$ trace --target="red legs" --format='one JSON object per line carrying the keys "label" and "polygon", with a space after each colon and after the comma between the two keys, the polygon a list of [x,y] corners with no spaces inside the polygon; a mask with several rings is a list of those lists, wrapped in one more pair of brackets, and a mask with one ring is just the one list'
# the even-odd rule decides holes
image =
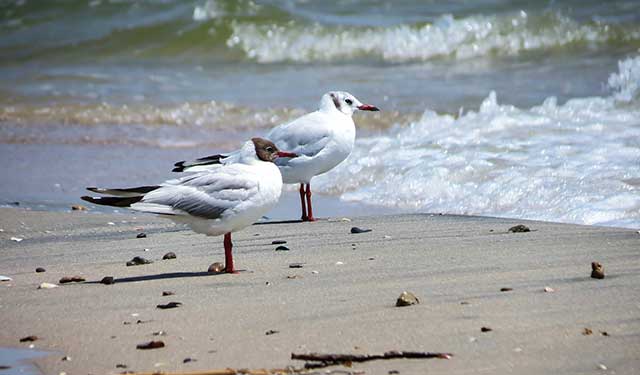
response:
{"label": "red legs", "polygon": [[224,235],[225,260],[225,272],[228,273],[237,273],[234,268],[232,252],[232,248],[231,233],[229,232]]}
{"label": "red legs", "polygon": [[308,221],[307,211],[306,209],[305,200],[305,196],[304,183],[303,185],[301,182],[299,191],[300,195],[301,205],[302,214],[301,219],[303,221]]}
{"label": "red legs", "polygon": [[311,192],[310,183],[306,185],[306,196],[307,208],[308,214],[307,221],[316,221],[316,220],[313,216],[313,214],[311,198],[312,193]]}

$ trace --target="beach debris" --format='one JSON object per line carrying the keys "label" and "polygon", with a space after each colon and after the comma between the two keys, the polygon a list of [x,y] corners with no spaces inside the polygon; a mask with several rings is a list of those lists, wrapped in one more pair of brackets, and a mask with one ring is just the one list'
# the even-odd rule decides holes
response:
{"label": "beach debris", "polygon": [[142,232],[138,233],[136,236],[136,238],[141,239],[141,238],[145,238],[147,237],[146,233]]}
{"label": "beach debris", "polygon": [[608,332],[606,331],[600,331],[600,334],[603,336],[610,336]]}
{"label": "beach debris", "polygon": [[175,292],[171,291],[163,291],[162,294],[162,296],[170,296],[175,294]]}
{"label": "beach debris", "polygon": [[165,260],[176,259],[177,257],[175,253],[173,252],[169,252],[164,255],[163,255],[162,259]]}
{"label": "beach debris", "polygon": [[17,237],[10,237],[10,240],[15,242],[19,242],[23,241],[23,238]]}
{"label": "beach debris", "polygon": [[113,276],[106,276],[102,278],[100,282],[101,284],[110,285],[115,283],[115,280]]}
{"label": "beach debris", "polygon": [[509,230],[507,231],[514,233],[520,233],[529,232],[531,231],[530,228],[522,224],[520,224],[509,228]]}
{"label": "beach debris", "polygon": [[183,359],[183,361],[181,362],[186,363],[194,362],[198,361],[194,358],[186,357],[188,358]]}
{"label": "beach debris", "polygon": [[208,273],[217,274],[221,273],[225,271],[225,267],[222,263],[218,262],[215,262],[209,266],[207,271]]}
{"label": "beach debris", "polygon": [[61,358],[61,361],[70,361],[73,359],[69,356],[65,356]]}
{"label": "beach debris", "polygon": [[12,278],[7,276],[1,275],[0,276],[0,282],[8,281],[12,281]]}
{"label": "beach debris", "polygon": [[389,370],[388,373],[390,375],[396,374],[400,374],[401,373],[397,370]]}
{"label": "beach debris", "polygon": [[[136,324],[142,324],[152,322],[152,320],[142,320],[138,319],[135,323]],[[132,323],[128,321],[124,321],[123,324],[124,325],[131,325]]]}
{"label": "beach debris", "polygon": [[339,265],[343,265],[345,264],[341,261],[338,261],[334,264]]}
{"label": "beach debris", "polygon": [[303,268],[304,263],[291,263],[290,265],[289,263],[289,268]]}
{"label": "beach debris", "polygon": [[301,279],[302,277],[302,276],[295,274],[293,275],[289,275],[285,278],[290,279]]}
{"label": "beach debris", "polygon": [[51,289],[56,288],[59,286],[57,285],[52,283],[42,282],[38,287],[38,289]]}
{"label": "beach debris", "polygon": [[396,305],[397,307],[401,307],[408,306],[420,303],[418,298],[412,293],[411,292],[403,291],[399,297],[397,298]]}
{"label": "beach debris", "polygon": [[271,284],[271,282],[270,281],[266,281],[265,284],[266,286],[270,286]]}
{"label": "beach debris", "polygon": [[37,267],[35,270],[36,273],[41,273],[46,272],[45,268],[41,267]]}
{"label": "beach debris", "polygon": [[508,287],[504,287],[499,290],[502,292],[506,292],[513,291],[513,288]]}
{"label": "beach debris", "polygon": [[170,309],[179,307],[183,304],[180,302],[170,302],[166,304],[160,304],[156,306],[157,308],[162,309]]}
{"label": "beach debris", "polygon": [[315,270],[312,270],[311,273],[314,274],[319,274],[319,271]]}
{"label": "beach debris", "polygon": [[371,261],[375,260],[375,257],[369,257],[368,260]]}
{"label": "beach debris", "polygon": [[477,342],[477,338],[472,336],[470,337],[469,337],[468,341],[471,343]]}
{"label": "beach debris", "polygon": [[350,231],[353,234],[357,234],[370,232],[373,230],[371,229],[364,229],[357,227],[352,227]]}
{"label": "beach debris", "polygon": [[34,335],[32,335],[24,337],[19,340],[21,342],[33,342],[39,339],[39,337]]}
{"label": "beach debris", "polygon": [[392,239],[392,236],[388,235],[384,235],[383,238],[384,239]]}
{"label": "beach debris", "polygon": [[136,256],[135,257],[131,259],[133,260],[127,262],[126,265],[127,266],[134,266],[148,264],[154,263],[153,262],[149,260],[142,257]]}
{"label": "beach debris", "polygon": [[470,305],[470,302],[466,301],[462,301],[461,300],[460,305]]}
{"label": "beach debris", "polygon": [[265,332],[265,335],[272,335],[280,332],[276,330],[269,330]]}
{"label": "beach debris", "polygon": [[125,364],[116,364],[116,366],[114,367],[119,368],[126,369],[128,366]]}
{"label": "beach debris", "polygon": [[513,349],[514,352],[519,353],[523,351],[523,349],[519,347],[517,347]]}
{"label": "beach debris", "polygon": [[603,279],[605,277],[604,268],[602,264],[598,262],[592,262],[591,264],[592,270],[591,274],[591,278],[599,279]]}
{"label": "beach debris", "polygon": [[86,281],[85,278],[84,278],[80,276],[77,275],[73,276],[68,276],[62,277],[59,281],[60,284],[62,284],[74,282],[82,282]]}
{"label": "beach debris", "polygon": [[484,326],[482,327],[481,328],[481,332],[483,332],[484,333],[493,331],[493,329],[489,327]]}
{"label": "beach debris", "polygon": [[151,341],[137,345],[136,348],[142,350],[154,349],[166,347],[163,341],[158,340],[156,341]]}
{"label": "beach debris", "polygon": [[291,250],[287,247],[282,245],[277,247],[276,247],[275,251],[287,251]]}
{"label": "beach debris", "polygon": [[107,225],[113,226],[117,225],[113,222],[107,222]]}
{"label": "beach debris", "polygon": [[282,245],[287,243],[287,241],[283,240],[273,240],[272,243],[272,245]]}
{"label": "beach debris", "polygon": [[552,293],[556,291],[552,288],[547,286],[545,287],[544,287],[543,291],[547,293]]}
{"label": "beach debris", "polygon": [[593,333],[593,331],[589,328],[584,328],[582,332],[582,334],[586,336],[587,335],[592,335]]}
{"label": "beach debris", "polygon": [[607,368],[604,364],[600,363],[599,362],[598,367],[601,370],[607,370]]}
{"label": "beach debris", "polygon": [[89,209],[85,206],[81,205],[72,205],[71,207],[72,211],[85,211]]}
{"label": "beach debris", "polygon": [[162,331],[157,331],[152,333],[153,336],[166,336],[167,334],[166,332],[161,330]]}
{"label": "beach debris", "polygon": [[394,351],[389,351],[382,354],[327,354],[315,353],[301,354],[291,353],[291,360],[300,360],[308,362],[303,366],[307,369],[320,368],[337,365],[348,365],[354,362],[365,362],[375,360],[384,360],[405,358],[410,359],[429,359],[433,358],[442,359],[449,359],[454,355],[450,353],[426,352]]}

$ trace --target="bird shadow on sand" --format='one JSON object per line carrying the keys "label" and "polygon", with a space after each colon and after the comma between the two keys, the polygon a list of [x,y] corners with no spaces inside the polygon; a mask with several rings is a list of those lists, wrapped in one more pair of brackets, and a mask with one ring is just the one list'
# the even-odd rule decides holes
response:
{"label": "bird shadow on sand", "polygon": [[[225,273],[211,273],[204,271],[200,272],[175,272],[156,274],[146,275],[127,277],[118,278],[114,278],[113,283],[115,284],[159,280],[180,278],[201,277],[211,277],[215,276],[228,275]],[[102,284],[102,281],[88,281],[83,284]],[[243,270],[238,270],[238,272],[243,272]]]}
{"label": "bird shadow on sand", "polygon": [[[286,224],[290,224],[303,223],[304,221],[303,221],[299,219],[295,220],[291,220],[273,221],[269,221],[257,222],[252,225],[271,225]],[[322,219],[316,219],[316,221],[322,221]]]}

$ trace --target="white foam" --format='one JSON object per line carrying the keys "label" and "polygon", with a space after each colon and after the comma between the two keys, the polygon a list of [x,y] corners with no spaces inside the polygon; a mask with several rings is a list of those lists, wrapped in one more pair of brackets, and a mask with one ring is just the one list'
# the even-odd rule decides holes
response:
{"label": "white foam", "polygon": [[458,118],[426,110],[420,120],[395,129],[383,136],[358,139],[353,154],[336,169],[313,180],[317,190],[340,195],[344,201],[360,202],[392,207],[402,211],[440,212],[460,214],[473,214],[640,228],[640,186],[628,181],[640,181],[640,105],[636,103],[620,103],[617,97],[638,85],[638,57],[620,64],[619,78],[610,79],[617,90],[611,97],[577,98],[559,106],[555,98],[549,98],[539,106],[523,109],[499,103],[493,91],[483,102],[477,112],[469,112]]}

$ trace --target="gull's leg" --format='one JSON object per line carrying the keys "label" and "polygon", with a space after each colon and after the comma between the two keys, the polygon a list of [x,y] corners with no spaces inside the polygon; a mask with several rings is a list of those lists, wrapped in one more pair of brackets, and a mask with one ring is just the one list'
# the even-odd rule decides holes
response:
{"label": "gull's leg", "polygon": [[301,205],[302,214],[301,219],[303,221],[307,221],[308,219],[306,207],[305,202],[305,194],[304,183],[303,185],[301,182],[299,191],[300,195]]}
{"label": "gull's leg", "polygon": [[313,216],[312,204],[311,199],[311,194],[312,196],[310,184],[309,182],[306,186],[306,194],[307,208],[308,214],[307,221],[314,221],[316,220]]}
{"label": "gull's leg", "polygon": [[231,233],[229,232],[224,235],[225,260],[225,272],[228,273],[237,273],[234,268],[232,252],[232,248]]}

